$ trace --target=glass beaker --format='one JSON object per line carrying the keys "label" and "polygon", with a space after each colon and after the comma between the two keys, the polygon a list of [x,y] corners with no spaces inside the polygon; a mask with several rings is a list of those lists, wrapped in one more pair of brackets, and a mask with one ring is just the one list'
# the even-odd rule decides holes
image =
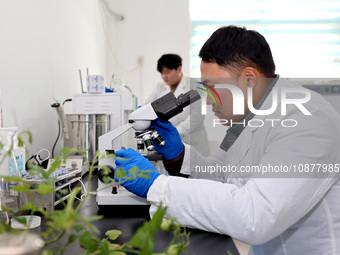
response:
{"label": "glass beaker", "polygon": [[17,186],[18,182],[11,181],[5,179],[6,176],[21,177],[20,171],[17,163],[15,154],[13,150],[17,139],[16,138],[17,128],[0,128],[0,211],[1,217],[5,222],[11,214],[3,209],[8,208],[16,212],[24,205],[27,204],[27,199],[26,194],[20,193],[13,188]]}
{"label": "glass beaker", "polygon": [[125,89],[124,86],[125,88],[125,84],[123,80],[123,79],[116,77],[118,78],[114,78],[114,75],[112,75],[112,79],[110,84],[110,88],[114,91],[113,92],[123,93]]}
{"label": "glass beaker", "polygon": [[17,163],[13,149],[16,141],[17,140],[16,136],[17,130],[16,128],[0,128],[0,176],[20,176],[20,172]]}

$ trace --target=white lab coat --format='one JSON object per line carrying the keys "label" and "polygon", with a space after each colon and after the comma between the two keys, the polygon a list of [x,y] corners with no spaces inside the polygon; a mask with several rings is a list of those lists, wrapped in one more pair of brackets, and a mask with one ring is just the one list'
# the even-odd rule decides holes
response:
{"label": "white lab coat", "polygon": [[[248,254],[281,255],[340,254],[340,184],[338,174],[328,171],[322,176],[330,178],[306,178],[312,175],[294,176],[284,173],[281,177],[263,178],[249,174],[242,174],[236,177],[227,173],[198,173],[194,171],[194,166],[233,165],[239,169],[243,166],[294,166],[309,165],[322,163],[334,166],[340,162],[340,118],[336,111],[319,95],[312,91],[312,98],[305,106],[311,112],[313,116],[304,116],[296,106],[288,107],[287,116],[280,116],[280,103],[277,111],[269,116],[255,116],[254,119],[266,120],[273,119],[293,119],[298,120],[298,125],[293,128],[285,128],[280,125],[273,127],[266,125],[256,128],[246,127],[227,153],[221,149],[207,158],[201,156],[187,144],[182,168],[184,172],[191,172],[191,177],[204,179],[188,179],[161,175],[155,181],[148,193],[147,198],[152,204],[150,211],[152,214],[161,201],[168,207],[167,215],[176,217],[178,221],[190,227],[228,235],[232,237],[252,245]],[[271,105],[272,92],[264,103],[261,109],[269,109]],[[287,85],[287,81],[280,79],[275,87],[280,88]]]}
{"label": "white lab coat", "polygon": [[[204,118],[205,116],[201,114],[201,101],[197,101],[184,108],[182,113],[175,116],[169,120],[177,129],[184,143],[192,145],[198,151],[203,155],[208,156],[210,151],[206,130],[204,124]],[[163,82],[159,82],[153,90],[145,102],[146,103],[150,103],[159,98],[170,92],[170,86]],[[177,98],[180,94],[188,92],[191,88],[190,87],[190,78],[183,76],[174,93]]]}

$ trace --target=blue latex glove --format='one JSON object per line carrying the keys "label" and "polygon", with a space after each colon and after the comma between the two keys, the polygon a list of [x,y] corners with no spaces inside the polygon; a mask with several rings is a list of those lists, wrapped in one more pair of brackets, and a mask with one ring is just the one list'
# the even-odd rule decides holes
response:
{"label": "blue latex glove", "polygon": [[176,158],[182,153],[184,149],[184,145],[179,134],[178,130],[168,121],[161,121],[160,119],[156,119],[151,122],[151,127],[149,128],[155,128],[160,136],[164,139],[166,145],[162,146],[157,145],[159,144],[154,143],[154,147],[157,152],[163,155],[163,157],[167,160],[171,160]]}
{"label": "blue latex glove", "polygon": [[[160,174],[150,161],[133,149],[129,148],[130,149],[121,149],[115,153],[118,158],[115,161],[116,166],[116,170],[122,167],[125,171],[128,178],[132,176],[129,172],[130,169],[135,166],[140,170],[138,171],[145,170],[152,170],[154,171],[145,173],[151,177],[147,178],[136,177],[136,179],[127,181],[120,184],[124,187],[129,191],[139,196],[146,198],[148,191],[150,187],[154,181]],[[115,176],[115,181],[123,181],[126,179],[119,179]]]}

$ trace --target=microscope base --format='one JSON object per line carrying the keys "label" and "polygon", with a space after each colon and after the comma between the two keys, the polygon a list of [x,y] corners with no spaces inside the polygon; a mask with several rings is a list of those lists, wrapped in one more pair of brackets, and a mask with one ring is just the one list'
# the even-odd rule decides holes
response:
{"label": "microscope base", "polygon": [[128,191],[123,187],[121,185],[117,190],[117,194],[112,194],[110,188],[105,189],[97,192],[96,203],[97,201],[98,206],[105,205],[148,205],[149,203],[145,198],[139,197]]}

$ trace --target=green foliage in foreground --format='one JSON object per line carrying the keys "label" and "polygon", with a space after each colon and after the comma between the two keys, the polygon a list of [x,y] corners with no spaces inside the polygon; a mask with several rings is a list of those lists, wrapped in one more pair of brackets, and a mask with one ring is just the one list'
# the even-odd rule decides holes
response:
{"label": "green foliage in foreground", "polygon": [[[153,254],[155,242],[154,235],[161,227],[165,231],[169,231],[173,233],[173,239],[163,253],[168,255],[179,254],[184,251],[189,244],[189,233],[186,232],[185,228],[178,223],[173,219],[164,220],[166,208],[161,205],[150,221],[144,223],[131,238],[130,241],[124,244],[116,244],[115,240],[123,233],[119,230],[110,230],[105,233],[106,238],[102,239],[98,239],[99,230],[91,223],[100,219],[104,216],[97,215],[86,218],[81,217],[79,211],[85,200],[91,195],[95,194],[95,192],[88,192],[76,207],[74,205],[75,199],[81,193],[81,188],[77,187],[73,188],[67,201],[63,203],[63,209],[49,212],[43,208],[34,206],[33,193],[47,194],[52,193],[59,197],[55,190],[54,185],[56,178],[50,178],[51,174],[61,166],[62,162],[66,161],[67,157],[75,153],[82,155],[85,159],[85,152],[80,152],[75,149],[64,148],[61,152],[63,156],[55,158],[55,160],[48,171],[38,166],[30,165],[29,176],[42,176],[44,181],[37,185],[33,185],[24,179],[17,177],[2,177],[9,182],[16,183],[16,186],[12,189],[28,197],[28,202],[17,211],[2,205],[2,210],[14,215],[29,211],[31,215],[38,213],[42,215],[47,222],[47,230],[41,233],[41,237],[45,240],[45,248],[42,255],[62,255],[70,244],[77,242],[84,248],[83,255],[122,255],[127,253],[132,254],[148,255]],[[8,232],[28,232],[28,225],[25,219],[19,216],[14,218],[22,224],[27,225],[27,229],[23,230],[17,230],[11,229],[9,225],[0,220],[0,234]],[[149,171],[141,171],[137,168],[133,168],[128,172],[133,176],[127,178],[125,171],[120,170],[117,174],[119,178],[133,179],[138,176],[143,177],[150,177],[145,173]],[[95,159],[89,168],[89,180],[92,178],[93,173],[96,164],[102,156],[97,152]],[[32,137],[30,132],[25,132],[19,135],[20,146],[24,144],[23,134],[28,136],[29,143],[32,143]],[[60,244],[61,238],[66,234],[68,237],[67,242]],[[68,192],[68,190],[62,190],[61,193]],[[163,227],[170,224],[171,228]],[[115,157],[113,154],[105,157]],[[90,190],[89,181],[87,189]],[[5,153],[2,157],[9,156]],[[4,162],[1,157],[0,162]],[[109,182],[110,178],[105,178]],[[0,141],[0,149],[2,145]]]}

